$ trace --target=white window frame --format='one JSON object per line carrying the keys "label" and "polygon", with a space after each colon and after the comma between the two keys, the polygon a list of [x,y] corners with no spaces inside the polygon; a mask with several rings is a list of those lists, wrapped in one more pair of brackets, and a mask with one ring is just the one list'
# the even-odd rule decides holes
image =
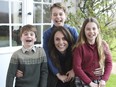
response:
{"label": "white window frame", "polygon": [[[0,25],[6,25],[10,27],[9,37],[10,41],[9,40],[10,46],[6,47],[0,47],[0,55],[2,55],[8,53],[12,53],[18,49],[22,47],[23,46],[11,46],[12,42],[12,38],[11,34],[12,36],[11,26],[16,26],[14,25],[18,26],[22,26],[26,24],[41,25],[41,44],[36,45],[38,46],[42,46],[43,42],[43,37],[42,39],[43,35],[43,25],[50,25],[53,23],[45,23],[41,22],[43,23],[34,24],[32,19],[33,19],[33,4],[33,0],[2,0],[5,1],[9,1],[9,16],[11,13],[11,1],[22,1],[23,4],[22,5],[23,10],[22,11],[22,23],[11,23],[11,18],[9,18],[10,23],[6,24],[1,24],[0,22]],[[42,2],[41,2],[39,3],[43,3],[50,4],[47,2],[43,2],[44,1],[42,0]],[[52,0],[52,3],[51,4],[57,1],[58,0]],[[29,15],[27,14],[30,12],[32,13],[31,15]],[[59,0],[60,3],[62,0]],[[43,20],[43,16],[42,14],[42,18]],[[42,7],[43,9],[43,6]]]}

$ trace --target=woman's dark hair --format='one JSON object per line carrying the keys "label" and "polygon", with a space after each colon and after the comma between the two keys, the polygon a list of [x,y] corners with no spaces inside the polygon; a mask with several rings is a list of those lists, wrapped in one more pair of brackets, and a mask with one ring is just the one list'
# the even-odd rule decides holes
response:
{"label": "woman's dark hair", "polygon": [[[60,64],[58,58],[59,60],[58,56],[59,57],[58,53],[59,55],[59,52],[55,46],[54,41],[54,37],[56,33],[56,32],[60,31],[64,36],[65,40],[67,41],[69,46],[68,47],[66,50],[66,56],[68,53],[68,56],[67,61],[69,57],[69,59],[72,59],[72,48],[74,44],[74,40],[69,30],[61,26],[57,27],[54,27],[53,31],[48,44],[50,57],[54,65],[61,71],[61,69]],[[70,60],[70,62],[71,62],[71,61]],[[71,63],[71,65],[72,65],[72,64]]]}

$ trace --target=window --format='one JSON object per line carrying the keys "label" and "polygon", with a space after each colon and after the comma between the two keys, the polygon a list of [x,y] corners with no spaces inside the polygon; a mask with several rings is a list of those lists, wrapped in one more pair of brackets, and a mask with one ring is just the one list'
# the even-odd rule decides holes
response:
{"label": "window", "polygon": [[42,41],[43,33],[44,30],[51,26],[50,12],[49,9],[51,5],[53,2],[53,0],[0,0],[0,49],[3,48],[9,47],[10,48],[14,48],[18,46],[21,46],[22,45],[19,37],[20,28],[24,25],[27,24],[31,24],[35,26],[36,26],[38,34],[37,38],[37,42],[34,44],[37,44],[42,45]]}

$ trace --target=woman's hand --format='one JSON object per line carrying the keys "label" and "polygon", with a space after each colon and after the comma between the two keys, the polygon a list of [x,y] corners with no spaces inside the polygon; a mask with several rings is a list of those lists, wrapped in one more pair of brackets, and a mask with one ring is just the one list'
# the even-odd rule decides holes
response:
{"label": "woman's hand", "polygon": [[90,87],[99,87],[98,84],[94,83],[95,82],[90,82],[89,86],[90,84]]}
{"label": "woman's hand", "polygon": [[64,84],[67,78],[67,75],[62,75],[59,73],[56,74],[56,75],[58,79],[62,81]]}
{"label": "woman's hand", "polygon": [[66,73],[67,77],[68,78],[64,81],[67,82],[73,79],[75,76],[73,69],[71,70]]}

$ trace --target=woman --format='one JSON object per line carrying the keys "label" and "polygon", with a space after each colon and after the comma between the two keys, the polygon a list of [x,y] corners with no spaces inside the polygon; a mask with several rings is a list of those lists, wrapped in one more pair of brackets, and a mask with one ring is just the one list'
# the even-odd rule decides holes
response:
{"label": "woman", "polygon": [[71,83],[75,75],[74,74],[72,67],[72,46],[74,45],[74,41],[72,36],[68,30],[61,26],[57,27],[54,28],[56,29],[54,29],[50,39],[49,42],[49,46],[48,44],[49,50],[49,52],[51,60],[55,67],[57,67],[57,68],[59,72],[58,71],[57,76],[55,75],[49,70],[48,81],[48,87],[72,87],[74,84],[74,82],[72,86],[71,84],[73,83]]}

